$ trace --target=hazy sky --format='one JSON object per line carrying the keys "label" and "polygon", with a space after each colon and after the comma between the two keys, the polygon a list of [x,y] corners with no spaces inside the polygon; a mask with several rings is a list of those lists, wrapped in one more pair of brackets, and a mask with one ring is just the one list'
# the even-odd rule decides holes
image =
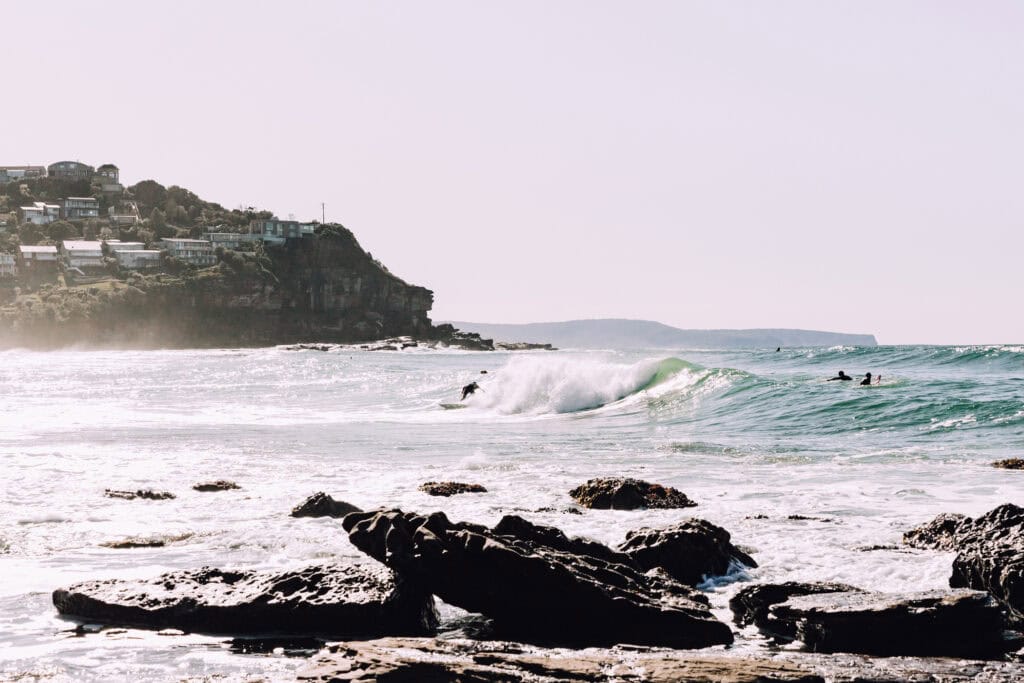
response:
{"label": "hazy sky", "polygon": [[254,205],[302,219],[317,218],[324,200],[328,219],[342,222],[397,275],[435,290],[434,319],[521,322],[609,316],[653,319],[683,327],[794,327],[876,333],[881,343],[1024,343],[1024,2],[723,2],[292,2],[3,2],[4,95],[0,112],[0,164],[47,163],[63,159],[117,163],[127,184],[148,178],[183,186],[225,206]]}

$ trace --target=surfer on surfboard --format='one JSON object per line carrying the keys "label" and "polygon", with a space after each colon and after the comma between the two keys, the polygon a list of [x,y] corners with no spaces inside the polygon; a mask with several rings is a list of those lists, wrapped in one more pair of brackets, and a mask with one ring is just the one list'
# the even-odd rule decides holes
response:
{"label": "surfer on surfboard", "polygon": [[460,400],[463,401],[469,396],[475,393],[480,388],[478,384],[474,381],[467,385],[462,388],[462,395]]}

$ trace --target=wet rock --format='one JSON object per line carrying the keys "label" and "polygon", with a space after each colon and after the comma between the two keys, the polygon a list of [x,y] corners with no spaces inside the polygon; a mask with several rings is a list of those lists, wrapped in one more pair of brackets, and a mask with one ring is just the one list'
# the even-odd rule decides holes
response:
{"label": "wet rock", "polygon": [[774,619],[770,613],[770,608],[774,605],[782,603],[794,597],[827,593],[846,592],[860,592],[860,588],[840,583],[822,583],[787,582],[779,584],[760,583],[748,586],[740,590],[729,602],[729,606],[733,613],[735,623],[740,626],[755,625],[763,634],[776,639],[790,641],[796,639],[796,629],[792,623]]}
{"label": "wet rock", "polygon": [[345,502],[336,500],[324,492],[317,492],[295,507],[290,513],[292,517],[325,517],[340,518],[351,512],[359,512],[360,508]]}
{"label": "wet rock", "polygon": [[227,480],[217,480],[210,482],[204,482],[193,485],[193,490],[201,492],[211,492],[240,489],[241,487],[234,482]]}
{"label": "wet rock", "polygon": [[1020,458],[1011,458],[998,461],[992,463],[992,466],[997,468],[1013,470],[1024,470],[1024,459]]}
{"label": "wet rock", "polygon": [[987,591],[1008,610],[1013,620],[1024,623],[1024,508],[1011,504],[1004,504],[983,515],[965,522],[958,527],[956,549],[958,553],[954,560],[950,586],[970,588]]}
{"label": "wet rock", "polygon": [[84,582],[52,593],[53,603],[61,614],[94,622],[160,629],[172,628],[209,633],[249,634],[278,633],[343,637],[431,633],[438,622],[432,597],[378,566],[354,565],[315,565],[303,569],[283,572],[242,570],[228,571],[211,568],[174,572],[148,580],[113,580]]}
{"label": "wet rock", "polygon": [[177,498],[174,494],[169,492],[155,491],[151,489],[144,489],[132,491],[128,490],[119,490],[105,489],[104,494],[107,497],[128,500],[142,499],[145,500],[165,500]]}
{"label": "wet rock", "polygon": [[955,590],[900,594],[857,592],[835,592],[795,597],[769,608],[770,618],[788,625],[808,648],[817,652],[847,652],[885,656],[933,656],[979,658],[1001,657],[1012,644],[1005,639],[1003,617],[996,603],[983,591]]}
{"label": "wet rock", "polygon": [[448,497],[454,495],[466,493],[486,493],[487,489],[483,485],[458,482],[435,482],[431,481],[420,485],[417,489],[433,496]]}
{"label": "wet rock", "polygon": [[163,547],[170,543],[178,542],[193,537],[191,533],[166,536],[136,537],[131,537],[114,541],[109,541],[99,544],[103,547],[118,549],[150,548]]}
{"label": "wet rock", "polygon": [[596,478],[571,490],[570,494],[583,508],[629,510],[648,508],[683,508],[697,506],[685,494],[673,488],[629,478]]}
{"label": "wet rock", "polygon": [[558,350],[549,343],[514,342],[496,342],[494,345],[495,349],[509,351],[538,350],[549,350],[547,351]]}
{"label": "wet rock", "polygon": [[970,519],[963,515],[942,513],[930,522],[904,533],[902,542],[912,547],[922,549],[949,550],[955,549],[960,528]]}
{"label": "wet rock", "polygon": [[725,575],[732,569],[744,567],[757,567],[757,563],[749,556],[731,543],[729,532],[705,520],[694,518],[660,529],[643,528],[628,532],[625,541],[618,546],[618,550],[629,555],[644,572],[659,566],[674,579],[684,584],[696,586],[708,577]]}
{"label": "wet rock", "polygon": [[533,512],[540,513],[554,513],[559,512],[563,514],[580,515],[584,513],[577,508],[573,507],[561,508],[561,509],[549,506],[538,508]]}
{"label": "wet rock", "polygon": [[631,647],[581,650],[547,649],[513,642],[418,638],[386,638],[378,640],[334,643],[317,653],[297,675],[298,681],[322,683],[382,683],[386,681],[420,683],[580,683],[616,681],[634,683],[768,683],[824,683],[867,683],[925,682],[962,683],[1003,683],[1018,682],[1024,667],[1018,664],[938,658],[872,658],[861,655],[785,652],[767,656],[732,652],[705,653]]}
{"label": "wet rock", "polygon": [[732,642],[731,629],[711,616],[706,597],[657,570],[645,574],[634,568],[631,558],[593,541],[570,539],[557,529],[533,524],[516,516],[506,516],[492,529],[476,524],[450,522],[442,512],[425,516],[395,510],[349,514],[342,522],[354,546],[453,605],[492,618],[497,632],[533,642],[595,645],[622,642],[692,648]]}

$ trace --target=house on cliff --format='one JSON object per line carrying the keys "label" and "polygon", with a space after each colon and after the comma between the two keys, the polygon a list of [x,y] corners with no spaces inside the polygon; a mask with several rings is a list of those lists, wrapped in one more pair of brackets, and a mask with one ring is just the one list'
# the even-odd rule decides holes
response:
{"label": "house on cliff", "polygon": [[256,236],[264,242],[272,244],[282,244],[288,239],[296,239],[306,237],[311,237],[315,235],[315,223],[302,223],[291,220],[281,220],[276,219],[258,219],[250,221],[249,234]]}
{"label": "house on cliff", "polygon": [[212,243],[206,240],[174,238],[167,238],[160,241],[159,246],[168,251],[169,255],[184,262],[200,267],[207,267],[217,264],[217,259]]}
{"label": "house on cliff", "polygon": [[69,267],[85,271],[103,269],[105,264],[102,243],[98,241],[74,240],[64,240],[62,244],[62,253],[65,261]]}
{"label": "house on cliff", "polygon": [[77,161],[60,161],[49,165],[47,168],[48,175],[52,177],[70,180],[80,180],[91,181],[95,173],[94,167]]}
{"label": "house on cliff", "polygon": [[11,279],[15,278],[17,274],[17,268],[14,254],[4,252],[0,252],[0,280]]}
{"label": "house on cliff", "polygon": [[46,168],[42,166],[0,166],[0,184],[22,180],[29,178],[42,177],[46,175]]}
{"label": "house on cliff", "polygon": [[61,214],[61,206],[57,204],[50,204],[42,202],[35,202],[30,206],[23,206],[19,208],[21,222],[37,225],[46,225],[59,219]]}
{"label": "house on cliff", "polygon": [[61,213],[64,219],[69,220],[82,220],[99,217],[99,204],[98,200],[92,197],[68,197],[61,200]]}

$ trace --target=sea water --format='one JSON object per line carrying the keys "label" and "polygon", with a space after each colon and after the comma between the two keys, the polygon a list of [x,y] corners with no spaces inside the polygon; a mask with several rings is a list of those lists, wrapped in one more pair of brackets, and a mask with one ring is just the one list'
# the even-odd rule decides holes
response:
{"label": "sea water", "polygon": [[[289,510],[317,490],[366,509],[387,506],[422,512],[442,510],[453,519],[491,524],[510,513],[614,545],[633,527],[664,525],[693,514],[725,527],[760,567],[704,583],[719,618],[728,619],[727,599],[749,581],[836,580],[884,592],[943,588],[949,579],[952,554],[911,550],[899,545],[902,532],[942,512],[981,513],[1007,501],[1024,505],[1024,472],[994,469],[991,461],[1024,455],[1024,348],[1018,346],[783,349],[779,352],[699,350],[500,352],[245,349],[236,351],[0,352],[0,679],[34,675],[52,680],[287,680],[304,662],[289,647],[252,649],[222,636],[156,633],[137,629],[101,629],[58,618],[49,598],[53,589],[88,579],[145,577],[202,566],[285,569],[334,558],[363,561],[335,519],[291,519]],[[679,488],[699,504],[688,510],[563,512],[574,504],[567,491],[597,476],[631,476]],[[483,483],[489,493],[433,499],[416,488],[429,479]],[[105,488],[173,491],[173,501],[119,500],[103,496]],[[163,538],[163,548],[112,549],[102,544],[130,537]],[[210,493],[192,491],[193,484],[212,479],[232,479],[241,489]],[[482,387],[463,410],[443,410],[471,380]],[[764,649],[765,642],[750,630],[738,634],[737,648]],[[855,382],[825,381],[840,369],[858,378]],[[870,370],[882,383],[860,387],[859,377]],[[446,624],[454,623],[459,611],[443,607]]]}

